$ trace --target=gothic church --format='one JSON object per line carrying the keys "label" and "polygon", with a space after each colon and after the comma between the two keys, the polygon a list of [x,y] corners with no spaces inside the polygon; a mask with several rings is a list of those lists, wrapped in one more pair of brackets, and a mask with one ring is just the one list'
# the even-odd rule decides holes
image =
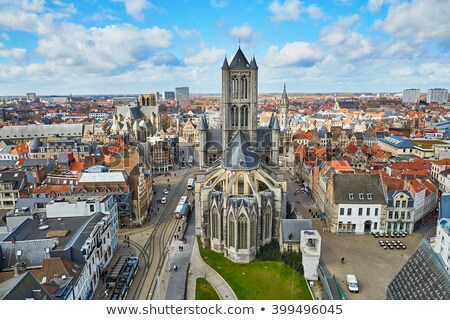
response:
{"label": "gothic church", "polygon": [[277,116],[273,114],[268,127],[258,128],[258,67],[254,57],[249,62],[239,47],[230,65],[225,57],[222,69],[222,129],[209,129],[205,115],[200,118],[199,133],[199,156],[200,170],[196,178],[195,194],[196,228],[196,235],[201,237],[203,246],[224,254],[229,259],[238,263],[248,263],[254,259],[260,247],[279,237],[281,219],[286,217],[286,182],[279,169],[280,125]]}

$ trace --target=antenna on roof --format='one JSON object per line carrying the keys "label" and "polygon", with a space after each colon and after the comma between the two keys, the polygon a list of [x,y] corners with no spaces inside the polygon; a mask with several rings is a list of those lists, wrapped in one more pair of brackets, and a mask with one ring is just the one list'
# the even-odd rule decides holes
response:
{"label": "antenna on roof", "polygon": [[241,41],[239,37],[238,39],[239,49],[240,47]]}

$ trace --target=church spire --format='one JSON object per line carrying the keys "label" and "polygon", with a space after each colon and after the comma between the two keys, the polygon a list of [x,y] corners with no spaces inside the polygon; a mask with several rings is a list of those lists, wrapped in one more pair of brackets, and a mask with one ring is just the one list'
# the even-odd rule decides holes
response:
{"label": "church spire", "polygon": [[222,68],[222,70],[227,70],[229,69],[229,65],[227,59],[227,57],[225,56]]}

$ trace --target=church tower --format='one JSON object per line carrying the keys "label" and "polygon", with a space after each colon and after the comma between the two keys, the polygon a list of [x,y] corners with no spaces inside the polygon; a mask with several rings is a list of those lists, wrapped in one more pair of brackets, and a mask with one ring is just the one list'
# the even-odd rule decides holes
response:
{"label": "church tower", "polygon": [[280,102],[280,125],[282,129],[285,129],[288,125],[288,116],[289,100],[286,91],[286,85],[284,82],[284,87]]}
{"label": "church tower", "polygon": [[240,48],[239,48],[230,64],[229,65],[226,56],[222,68],[222,145],[225,149],[238,130],[240,131],[248,142],[253,145],[256,139],[257,121],[257,100],[258,94],[257,90],[258,82],[258,68],[254,56],[249,64],[247,59]]}

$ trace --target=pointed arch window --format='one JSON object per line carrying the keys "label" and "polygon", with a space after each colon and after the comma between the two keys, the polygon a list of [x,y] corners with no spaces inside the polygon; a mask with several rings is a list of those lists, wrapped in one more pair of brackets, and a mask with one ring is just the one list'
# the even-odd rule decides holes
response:
{"label": "pointed arch window", "polygon": [[237,127],[239,122],[238,121],[238,107],[235,105],[234,104],[231,108],[231,117],[230,122],[231,120],[231,126],[232,128]]}
{"label": "pointed arch window", "polygon": [[244,193],[244,178],[241,174],[238,178],[238,194],[243,195]]}
{"label": "pointed arch window", "polygon": [[236,247],[235,242],[235,218],[233,213],[230,213],[228,221],[228,246],[231,247]]}
{"label": "pointed arch window", "polygon": [[241,78],[241,83],[240,90],[241,88],[240,97],[242,99],[247,99],[248,93],[248,81],[246,77],[244,76],[242,77]]}
{"label": "pointed arch window", "polygon": [[238,98],[239,89],[239,85],[238,84],[239,82],[237,77],[233,77],[232,80],[231,92],[233,100]]}
{"label": "pointed arch window", "polygon": [[238,222],[238,249],[248,249],[248,224],[247,217],[243,214],[242,213],[239,217]]}
{"label": "pointed arch window", "polygon": [[264,211],[264,238],[266,239],[271,238],[271,224],[272,216],[271,207],[269,206],[267,206]]}
{"label": "pointed arch window", "polygon": [[212,238],[219,239],[220,232],[219,217],[219,212],[217,207],[215,205],[212,209]]}

